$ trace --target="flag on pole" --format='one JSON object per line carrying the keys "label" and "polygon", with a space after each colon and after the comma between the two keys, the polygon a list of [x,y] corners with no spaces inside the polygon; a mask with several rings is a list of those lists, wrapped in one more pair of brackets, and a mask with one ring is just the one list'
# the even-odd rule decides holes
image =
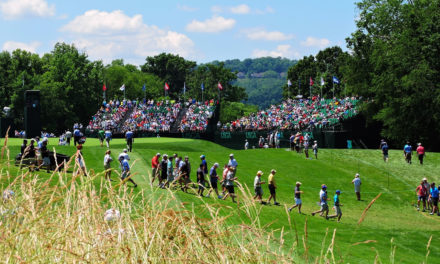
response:
{"label": "flag on pole", "polygon": [[287,84],[289,88],[292,84],[290,79],[288,79]]}
{"label": "flag on pole", "polygon": [[202,83],[201,86],[201,90],[204,91],[204,83]]}
{"label": "flag on pole", "polygon": [[321,79],[321,86],[324,86],[325,84],[325,82],[322,76]]}
{"label": "flag on pole", "polygon": [[314,84],[312,77],[310,77],[310,81],[308,82],[310,82],[310,86],[313,86]]}
{"label": "flag on pole", "polygon": [[146,84],[144,84],[142,88],[142,92],[143,90],[145,93],[146,89]]}
{"label": "flag on pole", "polygon": [[223,88],[220,82],[218,82],[218,88],[219,90],[223,90]]}
{"label": "flag on pole", "polygon": [[168,83],[166,82],[164,86],[164,90],[167,91],[170,89]]}
{"label": "flag on pole", "polygon": [[335,76],[333,76],[333,83],[340,84],[340,80]]}
{"label": "flag on pole", "polygon": [[124,84],[119,88],[120,90],[121,91],[125,91],[125,84]]}
{"label": "flag on pole", "polygon": [[102,90],[105,92],[107,89],[105,84],[104,82]]}

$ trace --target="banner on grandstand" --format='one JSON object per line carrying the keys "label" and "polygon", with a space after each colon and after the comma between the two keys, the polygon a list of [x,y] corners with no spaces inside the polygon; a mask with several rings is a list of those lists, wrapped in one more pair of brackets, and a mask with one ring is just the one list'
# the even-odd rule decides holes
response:
{"label": "banner on grandstand", "polygon": [[164,86],[164,90],[167,91],[169,90],[169,86],[167,82],[166,82]]}
{"label": "banner on grandstand", "polygon": [[335,76],[333,76],[333,83],[339,84],[340,82],[340,80]]}
{"label": "banner on grandstand", "polygon": [[124,84],[120,87],[120,91],[125,91],[125,84]]}
{"label": "banner on grandstand", "polygon": [[218,82],[218,88],[219,90],[223,90],[223,88],[220,82]]}
{"label": "banner on grandstand", "polygon": [[105,84],[104,82],[102,90],[105,92],[107,89]]}

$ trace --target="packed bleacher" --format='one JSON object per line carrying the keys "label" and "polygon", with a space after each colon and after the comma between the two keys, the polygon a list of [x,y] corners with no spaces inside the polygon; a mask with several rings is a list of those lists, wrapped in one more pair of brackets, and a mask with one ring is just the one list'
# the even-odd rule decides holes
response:
{"label": "packed bleacher", "polygon": [[209,101],[201,102],[195,102],[195,101],[190,104],[186,113],[183,117],[180,123],[179,128],[179,132],[196,131],[201,132],[207,130],[209,120],[212,116],[215,110],[216,103],[213,99]]}
{"label": "packed bleacher", "polygon": [[102,129],[108,129],[116,132],[120,130],[121,121],[125,118],[126,113],[130,111],[136,103],[136,101],[126,100],[118,101],[120,100],[111,100],[108,102],[104,102],[103,104],[97,112],[92,118],[89,123],[86,129],[90,131],[94,131]]}
{"label": "packed bleacher", "polygon": [[173,101],[160,101],[156,102],[153,100],[149,100],[144,103],[141,103],[136,106],[130,116],[125,121],[122,128],[122,133],[129,130],[136,131],[159,132],[169,132],[179,113],[182,108],[181,103],[176,103]]}
{"label": "packed bleacher", "polygon": [[321,99],[315,96],[312,100],[306,99],[299,99],[297,100],[289,99],[278,105],[273,105],[269,108],[238,119],[221,126],[223,131],[242,131],[265,130],[277,129],[288,130],[302,130],[315,127],[320,128],[336,124],[345,119],[355,116],[358,111],[357,109],[358,99],[354,97],[342,99]]}

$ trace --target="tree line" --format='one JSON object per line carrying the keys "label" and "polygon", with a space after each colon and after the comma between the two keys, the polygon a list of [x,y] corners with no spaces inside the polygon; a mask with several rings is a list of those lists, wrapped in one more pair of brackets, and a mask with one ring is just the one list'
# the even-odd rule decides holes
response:
{"label": "tree line", "polygon": [[[53,132],[61,132],[78,122],[86,124],[104,101],[104,94],[103,87],[106,87],[105,96],[107,100],[117,99],[122,100],[124,93],[120,88],[124,84],[126,98],[142,100],[144,98],[180,100],[191,98],[202,99],[202,82],[204,88],[203,95],[204,99],[217,99],[221,96],[222,105],[235,102],[243,108],[248,107],[238,102],[247,99],[245,89],[234,84],[236,74],[225,68],[222,63],[198,65],[177,55],[163,53],[156,56],[146,58],[145,64],[138,66],[124,63],[122,59],[115,60],[105,66],[101,60],[93,61],[89,59],[87,54],[79,51],[75,46],[62,43],[56,43],[52,51],[41,56],[22,50],[16,50],[12,52],[4,51],[0,53],[0,107],[10,106],[16,128],[23,129],[24,115],[24,91],[29,90],[40,90],[42,129]],[[166,82],[170,88],[165,95],[164,87]],[[218,88],[219,82],[223,88],[220,92]],[[225,117],[229,107],[224,107]]]}

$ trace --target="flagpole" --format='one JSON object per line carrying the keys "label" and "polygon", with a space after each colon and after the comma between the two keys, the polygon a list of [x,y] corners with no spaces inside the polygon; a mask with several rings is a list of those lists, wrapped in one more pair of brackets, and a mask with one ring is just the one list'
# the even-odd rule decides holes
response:
{"label": "flagpole", "polygon": [[309,98],[312,99],[312,86],[310,83],[309,88]]}
{"label": "flagpole", "polygon": [[300,79],[298,79],[298,95],[302,94],[301,93],[300,84]]}
{"label": "flagpole", "polygon": [[333,98],[331,99],[334,99],[335,95],[335,82],[333,79]]}

